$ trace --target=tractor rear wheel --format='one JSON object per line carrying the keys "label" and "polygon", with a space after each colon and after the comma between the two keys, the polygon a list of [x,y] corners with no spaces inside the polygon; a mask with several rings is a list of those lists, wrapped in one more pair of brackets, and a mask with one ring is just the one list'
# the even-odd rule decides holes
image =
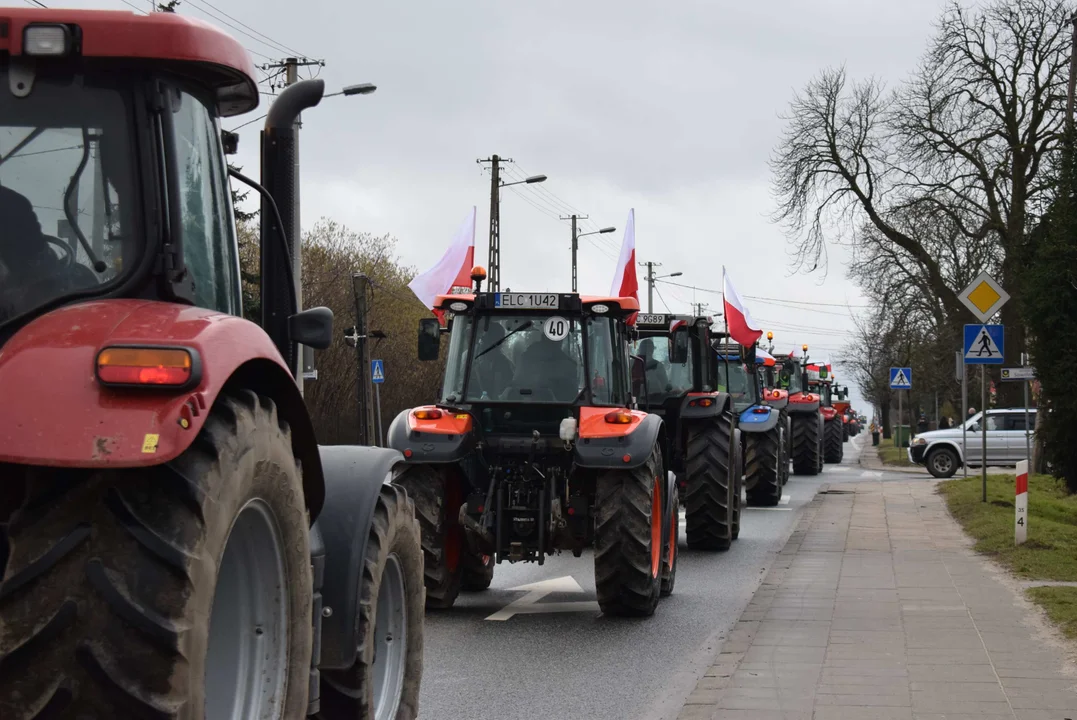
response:
{"label": "tractor rear wheel", "polygon": [[652,615],[660,598],[662,554],[666,544],[664,535],[665,517],[663,510],[663,467],[660,447],[656,444],[647,462],[633,470],[610,470],[597,477],[596,492],[594,556],[597,601],[603,613],[613,616],[647,616]]}
{"label": "tractor rear wheel", "polygon": [[9,518],[10,553],[0,588],[0,715],[8,720],[31,718],[172,718],[180,720],[237,716],[288,719],[306,716],[313,641],[311,564],[308,523],[300,471],[292,450],[290,433],[271,400],[246,390],[219,398],[189,450],[164,465],[130,470],[88,471],[27,468],[23,503]]}
{"label": "tractor rear wheel", "polygon": [[423,555],[419,523],[415,518],[413,503],[401,487],[387,484],[381,488],[368,536],[362,571],[357,623],[361,633],[358,658],[348,670],[321,671],[319,719],[324,720],[412,720],[417,717],[423,654],[423,588],[410,586],[410,579],[422,577]]}
{"label": "tractor rear wheel", "polygon": [[426,607],[430,609],[447,609],[453,606],[461,589],[464,567],[463,557],[467,549],[463,531],[457,520],[462,498],[457,485],[443,473],[428,465],[406,465],[399,469],[393,483],[403,487],[414,503],[416,516],[419,520],[424,560],[424,575],[426,594]]}
{"label": "tractor rear wheel", "polygon": [[816,414],[797,414],[792,417],[792,448],[793,472],[798,475],[814,475],[818,474],[821,462],[820,449],[820,427]]}
{"label": "tractor rear wheel", "polygon": [[719,416],[714,422],[690,429],[687,436],[686,469],[686,490],[685,495],[687,544],[689,548],[707,550],[728,550],[732,541],[734,498],[733,474],[730,464],[735,460],[732,456],[732,417],[727,413]]}
{"label": "tractor rear wheel", "polygon": [[835,464],[841,463],[843,456],[843,425],[839,417],[825,422],[824,431],[824,459],[826,463]]}
{"label": "tractor rear wheel", "polygon": [[461,589],[466,592],[478,592],[487,590],[491,584],[494,573],[495,563],[494,556],[468,551],[462,556],[463,570]]}
{"label": "tractor rear wheel", "polygon": [[778,505],[782,494],[781,462],[785,454],[782,444],[783,439],[780,424],[766,432],[748,434],[746,439],[745,460],[746,475],[753,480],[752,489],[746,494],[749,506],[773,507]]}

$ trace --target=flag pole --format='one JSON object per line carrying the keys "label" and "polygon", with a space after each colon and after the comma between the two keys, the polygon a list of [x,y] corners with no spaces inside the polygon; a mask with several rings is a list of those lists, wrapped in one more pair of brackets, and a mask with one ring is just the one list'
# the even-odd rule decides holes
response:
{"label": "flag pole", "polygon": [[[725,333],[724,344],[728,344],[730,339],[728,328],[728,317],[726,297],[725,293],[726,285],[726,272],[724,264],[722,267],[723,276],[722,274],[723,281],[722,288],[723,306],[722,311],[724,335]],[[729,392],[731,385],[729,365],[728,351],[723,354],[725,369],[726,391]]]}

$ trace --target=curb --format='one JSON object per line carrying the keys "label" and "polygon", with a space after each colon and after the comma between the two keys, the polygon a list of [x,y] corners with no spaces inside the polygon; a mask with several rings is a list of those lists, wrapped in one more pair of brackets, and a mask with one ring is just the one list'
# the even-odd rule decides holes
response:
{"label": "curb", "polygon": [[754,592],[751,600],[722,644],[720,650],[682,706],[676,720],[710,720],[717,707],[721,691],[727,688],[752,642],[760,622],[766,614],[774,595],[781,584],[820,508],[830,487],[829,482],[819,486],[817,492],[810,502],[804,506],[797,526],[775,559],[763,581]]}

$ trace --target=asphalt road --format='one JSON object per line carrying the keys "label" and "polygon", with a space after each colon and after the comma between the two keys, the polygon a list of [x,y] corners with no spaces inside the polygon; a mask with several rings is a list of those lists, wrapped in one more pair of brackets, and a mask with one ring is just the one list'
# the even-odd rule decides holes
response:
{"label": "asphalt road", "polygon": [[871,440],[864,432],[845,446],[845,460],[814,477],[792,476],[778,508],[745,508],[740,537],[727,553],[704,553],[687,550],[682,537],[676,585],[673,595],[661,601],[653,618],[630,620],[602,617],[595,602],[593,562],[590,552],[577,559],[568,554],[549,558],[544,566],[499,564],[491,588],[484,593],[462,594],[451,611],[430,611],[426,616],[424,672],[420,704],[421,720],[489,719],[504,720],[583,718],[590,720],[672,720],[748,602],[794,528],[801,508],[812,499],[821,483],[909,480],[916,476],[894,472],[863,470],[856,462],[860,443]]}

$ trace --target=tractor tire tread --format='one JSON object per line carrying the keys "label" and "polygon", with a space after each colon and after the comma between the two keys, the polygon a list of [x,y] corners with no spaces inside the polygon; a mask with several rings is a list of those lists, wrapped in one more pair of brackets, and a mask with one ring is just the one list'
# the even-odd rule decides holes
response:
{"label": "tractor tire tread", "polygon": [[732,417],[727,413],[719,416],[715,422],[689,431],[685,459],[687,480],[684,501],[686,512],[686,545],[693,549],[725,551],[732,544],[733,506],[733,487],[730,481],[731,474],[729,465],[732,459]]}

